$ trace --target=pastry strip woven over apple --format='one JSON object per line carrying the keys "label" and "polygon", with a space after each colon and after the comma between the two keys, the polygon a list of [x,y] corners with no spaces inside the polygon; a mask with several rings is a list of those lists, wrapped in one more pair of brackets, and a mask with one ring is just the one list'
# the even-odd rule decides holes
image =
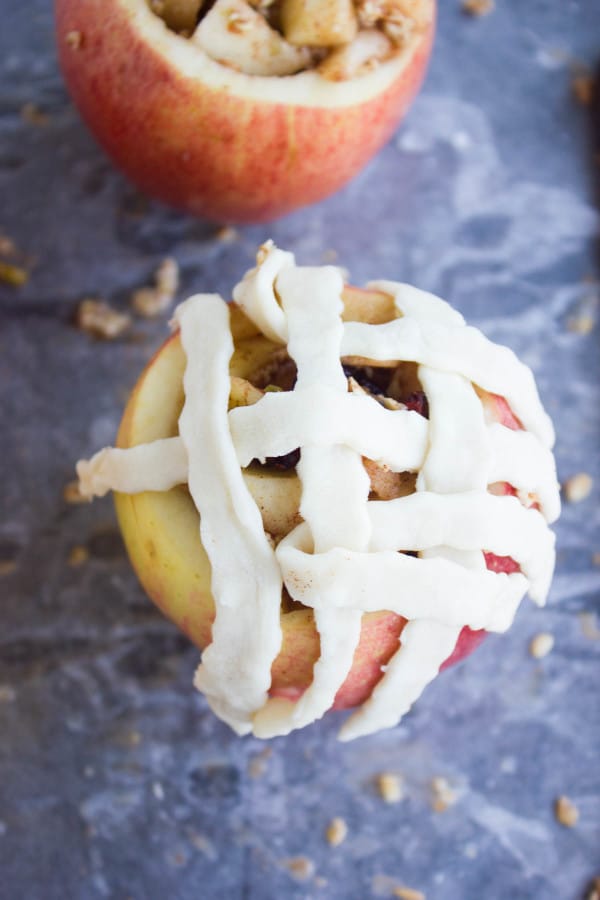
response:
{"label": "pastry strip woven over apple", "polygon": [[[527,590],[537,603],[544,603],[554,566],[554,536],[547,526],[559,513],[558,487],[552,454],[553,428],[539,400],[532,374],[508,349],[490,342],[441,299],[404,285],[379,281],[373,287],[392,297],[398,318],[382,324],[343,321],[342,279],[336,268],[296,268],[293,256],[268,245],[234,292],[234,300],[267,338],[284,346],[297,368],[297,381],[292,391],[257,392],[254,403],[227,411],[230,383],[228,363],[233,350],[226,305],[212,294],[189,299],[175,314],[187,360],[184,382],[186,397],[178,437],[129,450],[106,449],[78,467],[84,493],[103,493],[110,486],[125,491],[164,489],[186,478],[200,517],[202,540],[212,566],[216,620],[196,680],[215,712],[240,733],[251,731],[263,738],[286,733],[319,718],[330,708],[352,665],[364,612],[387,609],[409,620],[384,675],[362,707],[346,723],[340,736],[345,740],[396,724],[451,654],[463,627],[505,632]],[[313,610],[322,648],[310,686],[297,701],[268,696],[271,667],[280,647],[279,606],[282,583],[292,599]],[[299,448],[300,522],[274,547],[268,541],[243,468],[252,460],[284,456]],[[428,400],[429,420],[405,407],[386,409],[365,392],[349,392],[341,360],[414,363]],[[393,471],[417,471],[416,493],[384,501],[369,500],[369,479],[361,457],[384,463]],[[487,421],[481,391],[507,398],[516,427]],[[507,482],[515,491],[536,497],[536,505],[526,509],[517,496],[497,496],[488,489],[497,482]],[[483,550],[515,561],[511,573],[488,570]],[[165,470],[155,475],[162,456]]]}

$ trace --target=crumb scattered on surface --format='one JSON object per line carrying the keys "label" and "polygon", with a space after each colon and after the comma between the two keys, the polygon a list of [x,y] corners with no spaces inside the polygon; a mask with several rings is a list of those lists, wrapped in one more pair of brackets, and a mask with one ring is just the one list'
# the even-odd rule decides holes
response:
{"label": "crumb scattered on surface", "polygon": [[458,798],[456,793],[449,783],[446,778],[439,776],[432,779],[431,783],[432,795],[432,807],[435,812],[443,812],[456,803]]}
{"label": "crumb scattered on surface", "polygon": [[537,659],[541,659],[549,654],[553,648],[554,644],[554,637],[551,633],[543,632],[534,636],[529,645],[529,652],[531,656]]}
{"label": "crumb scattered on surface", "polygon": [[0,256],[7,257],[14,257],[17,253],[17,248],[15,242],[10,238],[4,234],[0,234]]}
{"label": "crumb scattered on surface", "polygon": [[595,566],[600,566],[600,552],[595,552],[592,557],[592,561]]}
{"label": "crumb scattered on surface", "polygon": [[90,298],[86,298],[80,302],[76,314],[76,324],[79,329],[99,339],[110,340],[116,339],[126,332],[131,327],[131,317],[114,309],[104,301]]}
{"label": "crumb scattered on surface", "polygon": [[12,287],[19,287],[25,284],[28,280],[29,275],[25,268],[10,263],[0,262],[0,281]]}
{"label": "crumb scattered on surface", "polygon": [[334,817],[329,824],[326,830],[326,839],[331,846],[338,846],[344,842],[348,834],[348,829],[346,821],[340,817]]}
{"label": "crumb scattered on surface", "polygon": [[568,319],[567,324],[567,329],[574,334],[587,335],[593,331],[595,324],[595,317],[589,313],[582,313]]}
{"label": "crumb scattered on surface", "polygon": [[380,795],[385,802],[389,804],[393,804],[398,802],[404,797],[404,788],[403,779],[395,773],[384,772],[377,775],[377,785]]}
{"label": "crumb scattered on surface", "polygon": [[249,760],[248,767],[248,775],[254,779],[262,777],[266,771],[268,759],[272,756],[272,747],[267,746]]}
{"label": "crumb scattered on surface", "polygon": [[582,106],[590,106],[594,100],[595,84],[592,75],[588,73],[578,73],[573,76],[571,83],[571,87],[573,95],[577,103]]}
{"label": "crumb scattered on surface", "polygon": [[233,226],[223,226],[217,230],[215,237],[220,243],[229,244],[233,243],[239,239],[239,233]]}
{"label": "crumb scattered on surface", "polygon": [[9,575],[16,570],[17,566],[17,561],[14,559],[5,559],[0,561],[0,577]]}
{"label": "crumb scattered on surface", "polygon": [[310,878],[314,875],[315,867],[314,863],[310,858],[303,856],[298,856],[283,860],[283,864],[293,877],[299,880],[304,881]]}
{"label": "crumb scattered on surface", "polygon": [[322,262],[325,264],[331,263],[335,263],[338,259],[338,254],[336,250],[331,248],[324,251],[322,255]]}
{"label": "crumb scattered on surface", "polygon": [[16,693],[14,689],[9,685],[4,685],[0,684],[0,703],[13,703],[16,698]]}
{"label": "crumb scattered on surface", "polygon": [[461,9],[463,13],[474,17],[478,17],[486,15],[492,12],[495,6],[494,0],[462,0]]}
{"label": "crumb scattered on surface", "polygon": [[574,827],[579,819],[579,811],[574,802],[565,795],[560,795],[555,802],[555,817],[559,823],[566,827]]}
{"label": "crumb scattered on surface", "polygon": [[587,472],[580,472],[565,481],[563,485],[563,491],[565,499],[571,503],[581,502],[588,497],[592,490],[593,484],[593,479]]}
{"label": "crumb scattered on surface", "polygon": [[154,797],[159,801],[164,800],[165,795],[163,787],[160,782],[154,782],[152,786],[152,792]]}
{"label": "crumb scattered on surface", "polygon": [[84,545],[75,545],[70,550],[67,561],[69,566],[73,567],[77,567],[86,562],[89,558],[89,550]]}
{"label": "crumb scattered on surface", "polygon": [[47,113],[44,113],[34,102],[28,102],[23,105],[20,110],[21,118],[27,123],[38,127],[42,127],[48,124],[50,118]]}
{"label": "crumb scattered on surface", "polygon": [[66,484],[63,490],[63,499],[66,503],[74,505],[77,504],[82,504],[91,502],[91,499],[82,495],[79,489],[79,484],[77,480],[73,480]]}
{"label": "crumb scattered on surface", "polygon": [[598,625],[597,618],[593,612],[580,612],[578,615],[582,632],[587,639],[594,640],[600,640],[600,628]]}
{"label": "crumb scattered on surface", "polygon": [[164,259],[156,271],[154,278],[154,285],[141,288],[133,292],[131,299],[131,303],[134,310],[139,316],[146,318],[153,318],[169,310],[172,304],[179,286],[179,268],[176,260],[170,257]]}
{"label": "crumb scattered on surface", "polygon": [[418,890],[404,886],[398,886],[393,889],[393,896],[402,900],[426,900],[425,894]]}
{"label": "crumb scattered on surface", "polygon": [[65,35],[65,42],[70,48],[74,50],[78,50],[82,47],[83,43],[83,35],[80,31],[72,30]]}

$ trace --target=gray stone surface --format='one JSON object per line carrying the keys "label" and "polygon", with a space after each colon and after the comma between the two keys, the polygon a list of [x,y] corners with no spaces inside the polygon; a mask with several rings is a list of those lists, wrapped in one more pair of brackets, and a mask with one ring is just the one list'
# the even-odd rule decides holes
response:
{"label": "gray stone surface", "polygon": [[[583,897],[586,885],[600,870],[598,635],[589,630],[600,590],[598,488],[600,478],[598,325],[587,336],[568,330],[573,315],[598,313],[593,133],[590,112],[574,104],[569,87],[572,59],[597,64],[599,1],[502,0],[493,14],[477,21],[461,17],[456,0],[443,0],[434,62],[424,91],[399,134],[354,183],[332,200],[267,227],[244,227],[230,246],[215,240],[215,228],[149,203],[139,216],[140,200],[91,140],[65,95],[54,57],[51,12],[46,0],[3,4],[0,43],[0,226],[32,260],[31,279],[22,289],[0,288],[0,382],[2,441],[0,552],[17,565],[0,579],[0,897],[4,900],[248,898],[252,900],[390,897],[397,883],[421,889],[429,900],[568,900]],[[441,676],[398,729],[345,746],[336,743],[336,717],[271,745],[268,758],[257,740],[236,738],[212,716],[190,685],[197,654],[145,600],[124,556],[110,501],[72,507],[60,499],[74,459],[113,439],[124,399],[144,362],[165,336],[164,322],[136,323],[133,337],[113,343],[93,343],[69,324],[77,299],[96,292],[125,307],[129,290],[147,281],[162,256],[172,252],[183,267],[184,288],[228,291],[268,235],[306,262],[319,263],[325,250],[335,249],[357,283],[383,276],[408,280],[446,296],[492,338],[508,343],[532,365],[558,432],[557,456],[562,479],[584,469],[597,479],[591,499],[567,506],[558,527],[558,569],[549,605],[541,612],[525,601],[510,635],[490,638],[468,662]],[[382,804],[372,780],[385,769],[405,776],[406,798],[395,807]],[[430,779],[442,775],[457,789],[457,803],[441,814],[430,808]],[[553,802],[565,792],[581,810],[576,828],[563,828],[553,818]],[[527,655],[530,638],[543,629],[556,635],[555,650],[541,662]],[[323,833],[333,815],[345,817],[350,832],[344,845],[331,850]],[[315,874],[300,882],[284,862],[298,855],[312,859]],[[50,119],[35,126],[19,116],[25,102],[36,102]],[[91,558],[78,568],[66,564],[72,546],[86,544]]]}

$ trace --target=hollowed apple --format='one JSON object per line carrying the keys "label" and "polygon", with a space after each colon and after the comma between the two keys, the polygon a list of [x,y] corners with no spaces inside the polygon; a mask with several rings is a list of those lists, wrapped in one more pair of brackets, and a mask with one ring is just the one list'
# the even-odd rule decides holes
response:
{"label": "hollowed apple", "polygon": [[[59,59],[69,90],[85,121],[113,160],[144,191],[178,207],[223,222],[266,221],[330,195],[355,175],[387,140],[407,110],[423,79],[433,37],[433,0],[395,0],[379,4],[410,20],[419,14],[419,26],[391,40],[378,26],[383,21],[392,36],[395,19],[375,19],[348,44],[319,49],[294,46],[299,25],[291,0],[276,0],[288,5],[289,42],[249,5],[241,3],[248,13],[239,13],[240,0],[217,0],[190,38],[174,31],[151,8],[150,0],[55,0]],[[257,14],[268,35],[239,50],[236,42]],[[295,74],[251,74],[272,67],[272,58],[278,59],[276,70]],[[218,17],[226,4],[227,21],[225,25]],[[362,4],[364,10],[378,6],[371,0]],[[184,2],[172,14],[178,22]],[[356,4],[358,23],[361,17],[361,3]],[[344,41],[353,33],[345,25]],[[220,61],[208,56],[211,47]]]}
{"label": "hollowed apple", "polygon": [[[210,587],[210,564],[200,541],[197,512],[185,486],[164,493],[116,494],[117,513],[130,558],[144,588],[156,605],[201,649],[210,642],[214,608]],[[125,448],[178,434],[178,419],[184,400],[182,381],[186,360],[177,334],[165,343],[143,372],[130,398],[119,429],[117,445]],[[406,619],[386,611],[363,615],[361,637],[350,673],[336,697],[335,708],[349,708],[365,701],[382,675],[382,668],[396,650]],[[271,695],[298,698],[311,682],[313,667],[319,656],[319,641],[312,610],[288,603],[283,599],[281,615],[283,638],[282,649],[273,666]],[[294,472],[253,466],[246,470],[247,483],[264,516],[265,528],[281,535],[297,524],[298,480]],[[261,367],[268,373],[269,359],[282,349],[260,334],[238,309],[232,305],[232,330],[236,348],[230,367],[232,377],[241,381]],[[392,300],[387,295],[347,288],[344,293],[346,317],[376,322],[391,318]],[[466,656],[480,643],[485,633],[464,628],[447,665]],[[490,415],[501,414],[503,399],[497,402],[488,394]],[[495,556],[491,564],[502,565]]]}

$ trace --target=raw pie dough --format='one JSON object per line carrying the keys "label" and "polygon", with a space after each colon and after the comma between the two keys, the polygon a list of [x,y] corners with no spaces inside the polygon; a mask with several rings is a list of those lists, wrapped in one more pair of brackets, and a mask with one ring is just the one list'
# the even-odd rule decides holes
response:
{"label": "raw pie dough", "polygon": [[[364,611],[389,610],[407,618],[400,644],[370,698],[345,722],[340,735],[344,741],[396,725],[452,653],[462,627],[500,632],[507,630],[526,591],[540,605],[545,602],[554,566],[554,536],[547,526],[559,516],[559,494],[552,452],[553,427],[540,402],[531,371],[508,349],[490,342],[441,299],[404,284],[377,281],[368,287],[393,296],[398,318],[380,325],[341,321],[343,279],[336,267],[297,268],[293,255],[267,244],[257,264],[234,289],[234,299],[265,336],[286,347],[298,370],[293,391],[266,393],[257,403],[228,410],[232,346],[228,305],[217,295],[195,295],[177,308],[175,318],[187,360],[184,381],[185,399],[178,436],[125,450],[107,448],[77,466],[82,490],[86,495],[168,489],[185,481],[200,515],[200,535],[211,563],[216,619],[194,681],[216,714],[239,733],[271,738],[318,720],[332,705],[351,668]],[[313,609],[321,648],[311,684],[297,702],[269,696],[271,666],[281,646],[280,607],[283,584],[293,599]],[[273,549],[241,470],[253,460],[286,455],[299,447],[302,453],[296,470],[301,483],[300,523]],[[429,420],[408,409],[386,409],[369,396],[349,392],[341,357],[415,362],[429,405]],[[369,501],[369,479],[361,457],[385,463],[393,472],[418,471],[415,494],[386,501]],[[497,422],[488,425],[476,387],[505,398],[524,429],[515,431]],[[482,550],[515,559],[521,570],[510,575],[487,570]],[[525,507],[516,496],[495,496],[486,489],[495,482],[508,482],[522,495],[535,495],[537,508]],[[398,551],[418,551],[417,557]]]}

